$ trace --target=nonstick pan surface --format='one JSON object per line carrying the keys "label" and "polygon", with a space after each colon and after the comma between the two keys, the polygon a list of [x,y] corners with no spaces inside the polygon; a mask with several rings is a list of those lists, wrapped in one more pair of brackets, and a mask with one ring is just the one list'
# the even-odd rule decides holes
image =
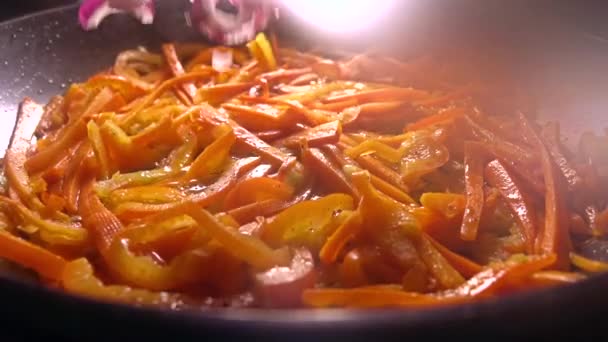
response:
{"label": "nonstick pan surface", "polygon": [[[460,338],[467,336],[486,337],[495,340],[508,340],[546,336],[573,337],[606,336],[602,329],[608,309],[608,275],[600,275],[574,285],[516,295],[455,307],[417,311],[395,310],[356,311],[348,310],[241,310],[225,309],[194,312],[175,312],[96,302],[51,290],[12,274],[0,273],[0,325],[6,327],[8,335],[62,338],[70,340],[122,340],[133,339],[210,340],[247,338],[296,341],[385,340]],[[441,27],[416,17],[403,24],[404,18],[398,14],[389,22],[405,25],[416,32],[399,34],[404,26],[388,26],[375,32],[333,43],[336,38],[320,35],[317,30],[306,28],[296,21],[277,27],[281,35],[304,46],[319,44],[335,48],[341,44],[349,48],[362,49],[372,40],[383,37],[385,45],[397,49],[402,54],[413,53],[465,37],[473,40],[487,42],[497,39],[511,51],[519,64],[514,70],[527,76],[524,81],[539,96],[539,110],[542,116],[561,118],[566,133],[575,134],[586,128],[598,129],[608,122],[603,112],[608,106],[608,88],[606,60],[608,48],[596,31],[571,31],[580,27],[580,21],[561,24],[559,14],[533,17],[534,8],[513,6],[508,14],[500,7],[449,14],[453,8],[446,5],[435,13],[443,23]],[[117,52],[139,46],[155,49],[163,42],[201,40],[183,22],[186,1],[162,1],[155,25],[143,26],[126,16],[111,17],[98,31],[87,33],[81,31],[76,22],[77,7],[67,6],[0,24],[0,146],[5,147],[10,136],[18,103],[27,95],[43,103],[53,95],[64,91],[70,83],[80,81],[112,64]],[[428,16],[433,10],[428,6],[417,9]],[[518,18],[517,25],[509,21]]]}

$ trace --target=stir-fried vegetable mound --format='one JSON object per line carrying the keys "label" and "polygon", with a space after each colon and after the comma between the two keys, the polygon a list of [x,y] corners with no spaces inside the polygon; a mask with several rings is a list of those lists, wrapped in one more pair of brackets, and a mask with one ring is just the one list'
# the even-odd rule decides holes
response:
{"label": "stir-fried vegetable mound", "polygon": [[576,154],[563,146],[557,123],[540,124],[520,112],[496,114],[475,103],[476,85],[450,83],[424,62],[403,63],[392,59],[360,55],[348,60],[335,60],[278,46],[262,34],[242,48],[165,44],[158,54],[136,49],[119,54],[113,67],[71,87],[43,107],[26,98],[22,104],[14,133],[3,164],[5,180],[0,198],[0,257],[35,271],[44,283],[75,294],[106,300],[172,308],[216,306],[293,307],[388,307],[419,308],[462,303],[527,289],[579,281],[589,273],[608,271],[608,263],[584,251],[608,232],[608,213],[605,194],[608,138],[586,133]]}

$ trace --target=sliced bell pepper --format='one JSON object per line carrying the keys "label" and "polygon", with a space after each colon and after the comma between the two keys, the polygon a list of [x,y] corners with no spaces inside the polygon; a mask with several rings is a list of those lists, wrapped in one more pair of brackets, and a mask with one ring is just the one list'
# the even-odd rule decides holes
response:
{"label": "sliced bell pepper", "polygon": [[36,213],[32,211],[20,203],[2,196],[0,196],[0,204],[6,206],[5,212],[10,216],[25,225],[30,225],[37,228],[36,232],[41,240],[51,245],[74,246],[85,246],[88,241],[88,235],[86,230],[76,225],[72,225],[42,218]]}
{"label": "sliced bell pepper", "polygon": [[65,259],[58,255],[53,253],[46,249],[15,236],[6,231],[0,230],[0,257],[16,263],[24,267],[30,268],[37,272],[42,277],[55,281],[60,280],[64,269],[67,263]]}
{"label": "sliced bell pepper", "polygon": [[173,309],[177,309],[185,306],[185,297],[181,295],[164,292],[155,292],[143,289],[133,288],[129,286],[119,285],[104,285],[101,280],[95,277],[94,271],[92,266],[87,259],[82,258],[73,261],[67,264],[63,273],[62,282],[63,288],[68,292],[89,297],[105,300],[130,303],[138,305],[144,305],[159,306]]}
{"label": "sliced bell pepper", "polygon": [[155,185],[147,185],[149,186],[132,187],[125,189],[117,189],[111,193],[107,202],[115,206],[120,203],[127,202],[152,203],[165,203],[178,201],[185,197],[182,192],[172,187]]}
{"label": "sliced bell pepper", "polygon": [[196,179],[208,179],[219,173],[226,162],[229,158],[231,149],[236,141],[236,137],[232,128],[227,125],[222,125],[215,127],[214,131],[216,138],[211,145],[207,146],[204,150],[192,163],[189,169],[181,179],[185,181]]}
{"label": "sliced bell pepper", "polygon": [[294,194],[294,189],[286,183],[267,177],[255,177],[238,182],[226,195],[224,202],[224,208],[227,210],[232,209],[249,204],[273,199],[280,201],[287,201]]}
{"label": "sliced bell pepper", "polygon": [[262,228],[262,239],[267,242],[272,246],[280,246],[286,243],[290,243],[301,246],[305,246],[315,251],[319,250],[327,238],[334,231],[328,231],[331,225],[334,216],[345,210],[350,210],[354,209],[353,197],[345,194],[332,194],[317,200],[304,201],[296,204],[281,212],[275,217],[267,222]]}
{"label": "sliced bell pepper", "polygon": [[119,218],[126,221],[131,221],[137,219],[177,207],[187,202],[191,201],[202,207],[208,206],[228,191],[235,183],[238,177],[244,173],[259,165],[260,159],[256,157],[238,159],[216,182],[208,186],[202,191],[190,194],[180,201],[160,204],[154,204],[131,202],[126,202],[117,206],[114,211]]}
{"label": "sliced bell pepper", "polygon": [[335,263],[338,257],[348,242],[358,234],[361,228],[362,220],[359,211],[351,211],[349,212],[342,212],[347,215],[336,230],[330,235],[323,245],[319,253],[320,260],[326,264],[331,264]]}

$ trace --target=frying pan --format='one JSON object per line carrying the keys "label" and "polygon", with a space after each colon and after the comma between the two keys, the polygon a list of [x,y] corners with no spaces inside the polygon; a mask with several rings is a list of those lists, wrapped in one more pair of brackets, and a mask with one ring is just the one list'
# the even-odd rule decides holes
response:
{"label": "frying pan", "polygon": [[[15,272],[0,272],[0,333],[7,337],[56,338],[71,340],[142,340],[146,339],[199,340],[231,340],[249,338],[269,340],[323,341],[356,340],[389,340],[453,338],[472,336],[507,340],[544,337],[551,333],[563,337],[589,338],[602,334],[603,319],[608,312],[608,275],[599,275],[577,284],[530,292],[453,307],[421,310],[291,310],[287,311],[238,309],[171,312],[152,308],[139,308],[76,297],[45,288]],[[276,28],[283,39],[302,47],[319,46],[334,49],[362,50],[372,44],[401,56],[440,50],[444,45],[491,44],[510,58],[510,70],[536,99],[541,118],[559,118],[566,135],[572,137],[584,130],[608,126],[603,110],[608,107],[608,63],[602,63],[608,55],[608,46],[602,37],[601,10],[585,1],[585,10],[573,3],[548,2],[494,1],[424,1],[398,1],[398,6],[380,28],[352,37],[325,34],[287,15]],[[64,91],[67,84],[81,80],[111,64],[119,51],[140,46],[158,48],[162,42],[201,40],[182,22],[187,1],[163,1],[158,3],[160,15],[153,26],[142,26],[126,16],[112,17],[95,32],[85,33],[76,25],[77,6],[62,7],[0,24],[0,136],[3,147],[8,142],[18,104],[25,95],[44,103],[50,96]]]}

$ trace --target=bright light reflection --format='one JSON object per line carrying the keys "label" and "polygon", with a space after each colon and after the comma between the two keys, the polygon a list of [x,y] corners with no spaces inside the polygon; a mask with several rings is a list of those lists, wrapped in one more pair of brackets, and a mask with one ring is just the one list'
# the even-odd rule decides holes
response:
{"label": "bright light reflection", "polygon": [[353,32],[360,31],[368,27],[389,11],[393,4],[394,0],[282,0],[285,5],[297,15],[306,21],[325,30],[333,32]]}

